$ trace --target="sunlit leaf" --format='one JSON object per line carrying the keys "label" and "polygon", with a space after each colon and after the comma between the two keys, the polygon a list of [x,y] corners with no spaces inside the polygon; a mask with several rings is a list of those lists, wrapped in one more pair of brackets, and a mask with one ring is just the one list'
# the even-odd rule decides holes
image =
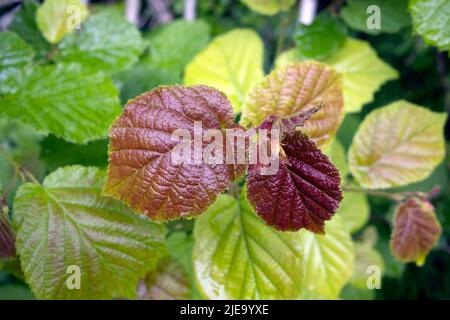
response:
{"label": "sunlit leaf", "polygon": [[[408,0],[348,0],[346,6],[343,7],[340,15],[347,24],[354,29],[370,34],[376,35],[383,32],[394,33],[411,24],[411,20],[407,10]],[[379,7],[375,9],[373,6]],[[379,20],[379,25],[376,24]]]}
{"label": "sunlit leaf", "polygon": [[[105,180],[105,173],[95,168],[75,166],[59,169],[46,177],[42,185],[28,183],[21,186],[14,201],[14,220],[17,230],[17,249],[27,281],[38,299],[108,299],[116,297],[133,298],[136,294],[136,285],[139,278],[143,277],[145,273],[155,267],[159,258],[166,253],[164,241],[164,228],[138,216],[117,201],[101,196],[101,190]],[[68,272],[70,266],[80,267],[80,290],[72,290],[66,285],[74,271]]]}
{"label": "sunlit leaf", "polygon": [[394,227],[391,236],[390,247],[392,252],[397,259],[403,262],[416,262],[419,266],[424,264],[426,256],[436,244],[442,232],[441,226],[435,214],[434,207],[427,201],[417,198],[411,198],[397,207],[394,219]]}
{"label": "sunlit leaf", "polygon": [[241,0],[241,2],[248,6],[252,10],[261,14],[268,15],[275,15],[281,11],[285,11],[289,9],[295,4],[296,0]]}
{"label": "sunlit leaf", "polygon": [[319,144],[326,142],[336,131],[342,119],[343,105],[341,86],[341,78],[335,71],[324,64],[316,62],[303,62],[291,64],[285,67],[275,70],[252,87],[247,96],[242,109],[241,124],[247,127],[255,126],[261,124],[268,116],[273,115],[284,118],[288,118],[323,104],[323,108],[312,116],[301,129]]}
{"label": "sunlit leaf", "polygon": [[322,148],[322,152],[326,154],[330,158],[332,162],[337,168],[339,172],[342,182],[344,182],[348,174],[348,166],[346,158],[346,153],[344,148],[338,139],[334,138],[327,144]]}
{"label": "sunlit leaf", "polygon": [[235,29],[217,37],[187,65],[185,72],[184,83],[190,85],[199,84],[208,85],[216,88],[226,94],[232,105],[235,112],[239,112],[247,92],[252,85],[263,77],[263,44],[259,36],[253,31],[249,29]]}
{"label": "sunlit leaf", "polygon": [[[105,187],[105,194],[124,201],[137,211],[145,213],[153,219],[168,220],[199,215],[213,202],[218,194],[228,188],[229,184],[243,172],[244,166],[226,163],[225,149],[226,141],[221,140],[222,148],[218,140],[202,142],[204,130],[215,129],[224,137],[226,129],[235,127],[231,106],[225,96],[211,87],[201,86],[184,87],[180,86],[169,87],[159,87],[128,102],[124,112],[113,124],[110,131],[110,136],[108,181]],[[173,155],[184,146],[192,149],[196,144],[200,144],[200,157],[207,146],[221,148],[223,157],[222,165],[194,159],[196,151],[191,152],[191,156],[178,163],[173,161]],[[174,133],[178,129],[184,129],[190,136],[189,141],[180,140]],[[201,122],[200,135],[195,130],[196,122]]]}
{"label": "sunlit leaf", "polygon": [[446,114],[432,112],[422,107],[403,101],[398,101],[389,105],[371,112],[361,124],[354,138],[348,154],[350,172],[362,187],[372,189],[398,187],[422,180],[429,176],[437,165],[442,161],[445,153],[444,144],[443,129],[446,119]]}
{"label": "sunlit leaf", "polygon": [[36,15],[36,22],[44,37],[51,43],[58,43],[65,35],[74,31],[78,28],[81,22],[87,18],[88,14],[88,10],[86,4],[80,0],[45,0],[43,4],[38,9]]}
{"label": "sunlit leaf", "polygon": [[[343,46],[334,54],[322,62],[331,66],[343,76],[342,85],[344,100],[344,112],[359,112],[363,105],[372,101],[375,93],[386,81],[398,78],[398,72],[381,60],[368,42],[351,38],[347,38]],[[278,57],[276,61],[277,68],[299,60],[294,48],[285,52]]]}
{"label": "sunlit leaf", "polygon": [[353,243],[350,234],[343,225],[341,217],[336,216],[325,225],[325,235],[318,235],[305,230],[300,231],[301,240],[301,244],[303,248],[305,265],[303,287],[308,289],[328,299],[337,299],[342,288],[349,280],[352,274],[354,258],[354,252]]}
{"label": "sunlit leaf", "polygon": [[449,26],[450,20],[450,2],[447,0],[411,0],[409,3],[409,8],[412,18],[414,31],[423,37],[426,43],[437,47],[441,50],[450,51],[450,30]]}
{"label": "sunlit leaf", "polygon": [[304,228],[316,233],[323,233],[325,221],[330,219],[336,211],[342,198],[340,187],[340,178],[338,170],[333,166],[328,157],[319,150],[314,142],[301,132],[294,132],[285,136],[281,141],[281,150],[279,160],[279,166],[273,174],[264,174],[261,169],[267,169],[261,163],[249,165],[247,181],[248,187],[248,198],[258,213],[268,225],[274,226],[277,230],[294,231]]}
{"label": "sunlit leaf", "polygon": [[367,198],[363,193],[351,192],[344,192],[343,199],[339,207],[338,215],[342,216],[342,220],[345,227],[352,233],[359,231],[368,221],[370,212],[370,208],[368,203]]}
{"label": "sunlit leaf", "polygon": [[374,270],[379,271],[380,281],[382,280],[384,269],[384,262],[382,257],[377,250],[368,244],[365,243],[355,242],[354,248],[355,250],[355,259],[353,271],[350,281],[351,285],[359,289],[368,289],[368,281],[370,281],[369,277],[371,276]]}
{"label": "sunlit leaf", "polygon": [[120,111],[120,107],[115,86],[110,79],[100,72],[92,73],[74,64],[60,64],[37,67],[33,68],[32,72],[23,80],[13,93],[9,93],[0,97],[0,117],[15,119],[31,126],[39,132],[45,134],[52,133],[70,142],[82,143],[92,140],[105,137],[109,126]]}
{"label": "sunlit leaf", "polygon": [[214,299],[295,299],[300,293],[302,282],[303,263],[302,254],[302,241],[299,233],[293,233],[279,232],[266,225],[262,219],[257,216],[246,199],[245,190],[238,200],[228,195],[221,195],[196,222],[195,231],[194,264],[197,283],[200,290],[205,298]]}
{"label": "sunlit leaf", "polygon": [[167,257],[160,260],[156,269],[148,273],[143,280],[140,281],[138,287],[137,298],[141,300],[186,300],[190,298],[191,293],[189,279],[182,265],[172,258]]}
{"label": "sunlit leaf", "polygon": [[79,33],[73,34],[66,37],[58,44],[59,50],[54,60],[65,62],[74,62],[83,64],[87,68],[104,71],[108,73],[114,73],[128,68],[137,62],[138,58],[144,47],[144,43],[140,34],[136,27],[127,21],[123,15],[114,10],[104,10],[97,14],[90,16],[83,25]]}

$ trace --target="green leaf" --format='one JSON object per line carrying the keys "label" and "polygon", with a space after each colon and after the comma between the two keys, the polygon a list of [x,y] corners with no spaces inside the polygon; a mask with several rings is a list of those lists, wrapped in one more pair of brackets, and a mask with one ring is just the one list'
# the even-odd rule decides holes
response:
{"label": "green leaf", "polygon": [[294,5],[296,1],[294,0],[241,0],[241,2],[248,6],[252,10],[258,13],[265,15],[275,15],[281,11],[285,11],[290,9]]}
{"label": "green leaf", "polygon": [[246,127],[259,126],[268,116],[273,115],[284,118],[290,118],[310,110],[322,104],[325,106],[307,120],[302,128],[314,141],[321,145],[330,139],[337,130],[342,119],[343,104],[341,84],[341,76],[325,64],[312,61],[289,64],[282,68],[274,70],[251,88],[245,100],[242,110],[241,124]]}
{"label": "green leaf", "polygon": [[367,223],[369,219],[370,209],[366,196],[362,193],[352,192],[344,192],[344,198],[339,207],[338,214],[342,216],[342,221],[344,225],[349,232],[354,233],[358,231]]}
{"label": "green leaf", "polygon": [[303,246],[305,266],[304,267],[304,280],[303,287],[316,293],[328,299],[337,299],[341,290],[351,277],[354,259],[354,251],[352,239],[342,222],[342,218],[336,215],[333,219],[326,223],[325,230],[325,235],[319,235],[303,230],[299,231],[301,238],[301,245]]}
{"label": "green leaf", "polygon": [[23,71],[27,67],[31,65],[34,55],[34,50],[29,46],[16,34],[12,32],[0,32],[0,43],[2,44],[0,47],[0,93],[7,93],[14,90],[14,88],[19,80],[17,78],[17,74]]}
{"label": "green leaf", "polygon": [[412,18],[414,31],[423,37],[426,43],[437,47],[441,50],[448,51],[450,50],[450,2],[447,0],[411,0],[409,3],[409,8]]}
{"label": "green leaf", "polygon": [[378,251],[368,244],[364,243],[355,242],[355,260],[353,272],[351,277],[350,282],[352,286],[358,289],[368,289],[368,279],[371,274],[367,272],[369,267],[378,267],[380,272],[380,279],[382,278],[384,269],[384,262],[382,257]]}
{"label": "green leaf", "polygon": [[194,245],[194,240],[192,236],[187,234],[183,232],[174,232],[169,235],[167,239],[167,243],[169,252],[177,261],[181,263],[189,275],[193,275],[192,254],[193,249]]}
{"label": "green leaf", "polygon": [[[359,112],[363,105],[372,101],[375,93],[386,81],[398,78],[398,72],[382,61],[368,42],[351,38],[347,38],[343,46],[334,54],[323,62],[331,66],[343,76],[344,112]],[[278,57],[276,61],[277,68],[299,60],[294,48],[285,52]]]}
{"label": "green leaf", "polygon": [[346,27],[336,18],[327,13],[323,13],[316,17],[311,25],[304,25],[300,24],[295,34],[295,39],[298,57],[302,60],[312,59],[313,60],[323,60],[336,52],[346,40]]}
{"label": "green leaf", "polygon": [[299,233],[279,232],[266,225],[262,219],[257,216],[245,197],[245,189],[238,200],[228,195],[221,195],[196,222],[194,233],[195,239],[194,256],[194,266],[198,287],[206,299],[294,299],[300,294],[303,269],[303,263],[301,245],[301,238]]}
{"label": "green leaf", "polygon": [[263,44],[260,38],[253,30],[247,29],[235,29],[217,37],[187,65],[185,72],[184,82],[188,85],[202,84],[214,87],[226,94],[232,105],[235,112],[238,113],[246,95],[251,86],[263,77]]}
{"label": "green leaf", "polygon": [[55,61],[74,62],[80,63],[94,70],[100,70],[111,74],[128,68],[138,61],[138,58],[144,48],[144,44],[139,31],[118,12],[114,10],[104,10],[97,14],[90,16],[82,26],[81,32],[65,37],[58,46],[59,52],[55,57]]}
{"label": "green leaf", "polygon": [[340,183],[343,184],[348,174],[348,168],[345,149],[337,138],[333,138],[330,142],[323,147],[322,150],[332,161],[332,163],[336,166],[339,171],[342,182]]}
{"label": "green leaf", "polygon": [[36,15],[36,22],[44,37],[51,43],[57,43],[67,34],[72,32],[78,28],[80,24],[88,15],[88,10],[86,4],[80,0],[45,0],[43,4],[38,9]]}
{"label": "green leaf", "polygon": [[405,101],[398,101],[373,111],[364,119],[355,135],[348,155],[350,171],[357,181],[363,188],[372,189],[389,188],[401,186],[420,181],[429,176],[435,168],[443,159],[445,153],[443,131],[443,127],[447,118],[446,114],[432,112],[424,108]]}
{"label": "green leaf", "polygon": [[130,68],[117,74],[113,77],[121,82],[121,100],[125,103],[130,99],[146,92],[161,85],[172,85],[182,83],[180,72],[172,69],[161,68],[156,66],[151,65],[148,61],[143,60],[134,65]]}
{"label": "green leaf", "polygon": [[[14,202],[14,220],[17,230],[17,249],[27,281],[38,299],[108,299],[116,297],[135,298],[137,281],[148,271],[155,267],[159,258],[166,254],[164,239],[165,227],[153,223],[131,212],[123,204],[100,195],[106,177],[104,172],[92,167],[71,166],[59,169],[48,176],[41,185],[29,183],[21,186]],[[70,290],[67,285],[71,274],[67,271],[69,266],[78,266],[81,272],[80,289]]]}
{"label": "green leaf", "polygon": [[209,26],[203,21],[199,20],[192,22],[184,20],[178,20],[165,25],[152,32],[146,38],[146,42],[149,50],[148,54],[144,57],[151,65],[174,70],[179,73],[183,71],[185,67],[194,57],[197,53],[204,49],[209,41]]}
{"label": "green leaf", "polygon": [[170,257],[165,257],[159,261],[156,269],[148,273],[143,280],[139,282],[137,295],[139,300],[188,300],[191,295],[190,281],[182,265],[180,265],[177,261]]}
{"label": "green leaf", "polygon": [[25,1],[21,9],[15,16],[8,29],[16,33],[30,45],[36,52],[37,57],[44,58],[47,53],[51,51],[51,46],[45,39],[38,28],[36,21],[36,13],[39,5],[32,1]]}
{"label": "green leaf", "polygon": [[45,134],[52,133],[71,142],[82,143],[92,140],[106,137],[107,130],[113,120],[120,112],[120,106],[118,102],[117,91],[110,79],[101,73],[92,73],[74,64],[60,64],[54,65],[35,67],[32,71],[17,88],[15,92],[6,94],[0,98],[1,109],[0,116],[18,120],[33,127],[39,132]]}
{"label": "green leaf", "polygon": [[[395,33],[405,27],[410,25],[411,20],[407,10],[408,0],[348,0],[347,5],[342,8],[341,13],[342,19],[351,27],[356,30],[375,35],[385,32],[391,33]],[[379,16],[380,29],[369,29],[369,27]],[[378,6],[379,9],[371,8],[373,5]]]}
{"label": "green leaf", "polygon": [[11,284],[6,284],[8,285],[0,286],[0,300],[33,300],[35,299],[33,295],[30,290],[26,287],[21,285]]}

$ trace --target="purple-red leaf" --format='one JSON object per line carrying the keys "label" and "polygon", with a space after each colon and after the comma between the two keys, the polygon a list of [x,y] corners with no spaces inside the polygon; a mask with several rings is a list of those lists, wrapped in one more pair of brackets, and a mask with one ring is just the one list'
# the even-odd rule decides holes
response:
{"label": "purple-red leaf", "polygon": [[0,211],[0,258],[11,258],[15,257],[15,235],[9,222],[6,216]]}
{"label": "purple-red leaf", "polygon": [[[203,150],[210,145],[217,142],[214,138],[206,141],[194,137],[204,134],[208,129],[215,129],[223,133],[226,129],[235,127],[231,105],[225,96],[215,89],[204,86],[171,86],[169,87],[160,87],[129,101],[123,113],[115,122],[110,130],[110,139],[108,180],[103,192],[123,201],[136,210],[145,213],[155,220],[167,220],[193,216],[200,214],[214,201],[217,195],[227,189],[230,183],[244,171],[244,165],[226,164],[208,164],[204,161],[194,162],[194,147],[190,162],[174,163],[172,157],[175,150],[179,150],[182,141],[173,138],[174,130],[185,129],[192,137],[191,146],[199,143]],[[195,124],[201,122],[202,130],[194,132]]]}
{"label": "purple-red leaf", "polygon": [[297,131],[284,134],[281,143],[278,171],[272,175],[261,175],[264,166],[258,164],[250,165],[247,183],[247,190],[248,198],[255,208],[257,212],[267,223],[279,230],[288,231],[293,231],[305,228],[316,233],[324,233],[324,227],[325,221],[330,219],[336,211],[342,198],[339,173],[328,157],[319,150],[316,145],[306,134]]}
{"label": "purple-red leaf", "polygon": [[436,244],[442,232],[442,229],[438,221],[434,212],[434,207],[427,200],[418,198],[409,198],[406,202],[397,207],[394,219],[394,226],[391,237],[390,246],[393,255],[399,260],[405,262],[415,262],[419,265],[423,264],[427,254]]}

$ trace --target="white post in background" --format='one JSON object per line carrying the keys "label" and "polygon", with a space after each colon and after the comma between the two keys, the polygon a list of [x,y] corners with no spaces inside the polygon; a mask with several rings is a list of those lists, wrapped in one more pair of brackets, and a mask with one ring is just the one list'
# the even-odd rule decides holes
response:
{"label": "white post in background", "polygon": [[184,0],[184,19],[188,21],[194,21],[196,18],[196,0]]}
{"label": "white post in background", "polygon": [[126,0],[126,7],[125,9],[126,13],[126,17],[128,21],[136,26],[138,25],[139,21],[140,1],[141,0]]}
{"label": "white post in background", "polygon": [[306,25],[310,25],[313,21],[316,13],[317,7],[317,0],[300,0],[299,5],[298,23],[300,23]]}

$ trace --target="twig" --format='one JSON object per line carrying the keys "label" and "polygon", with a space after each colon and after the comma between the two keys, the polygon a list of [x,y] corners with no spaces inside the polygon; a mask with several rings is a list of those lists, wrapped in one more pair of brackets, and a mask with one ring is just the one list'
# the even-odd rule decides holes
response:
{"label": "twig", "polygon": [[388,198],[396,202],[400,202],[410,197],[417,197],[429,200],[435,197],[440,193],[441,189],[439,185],[435,185],[430,191],[426,193],[418,191],[406,192],[395,192],[393,193],[385,191],[377,190],[369,190],[356,187],[345,186],[341,187],[344,192],[354,192],[363,193],[369,195],[378,196]]}

